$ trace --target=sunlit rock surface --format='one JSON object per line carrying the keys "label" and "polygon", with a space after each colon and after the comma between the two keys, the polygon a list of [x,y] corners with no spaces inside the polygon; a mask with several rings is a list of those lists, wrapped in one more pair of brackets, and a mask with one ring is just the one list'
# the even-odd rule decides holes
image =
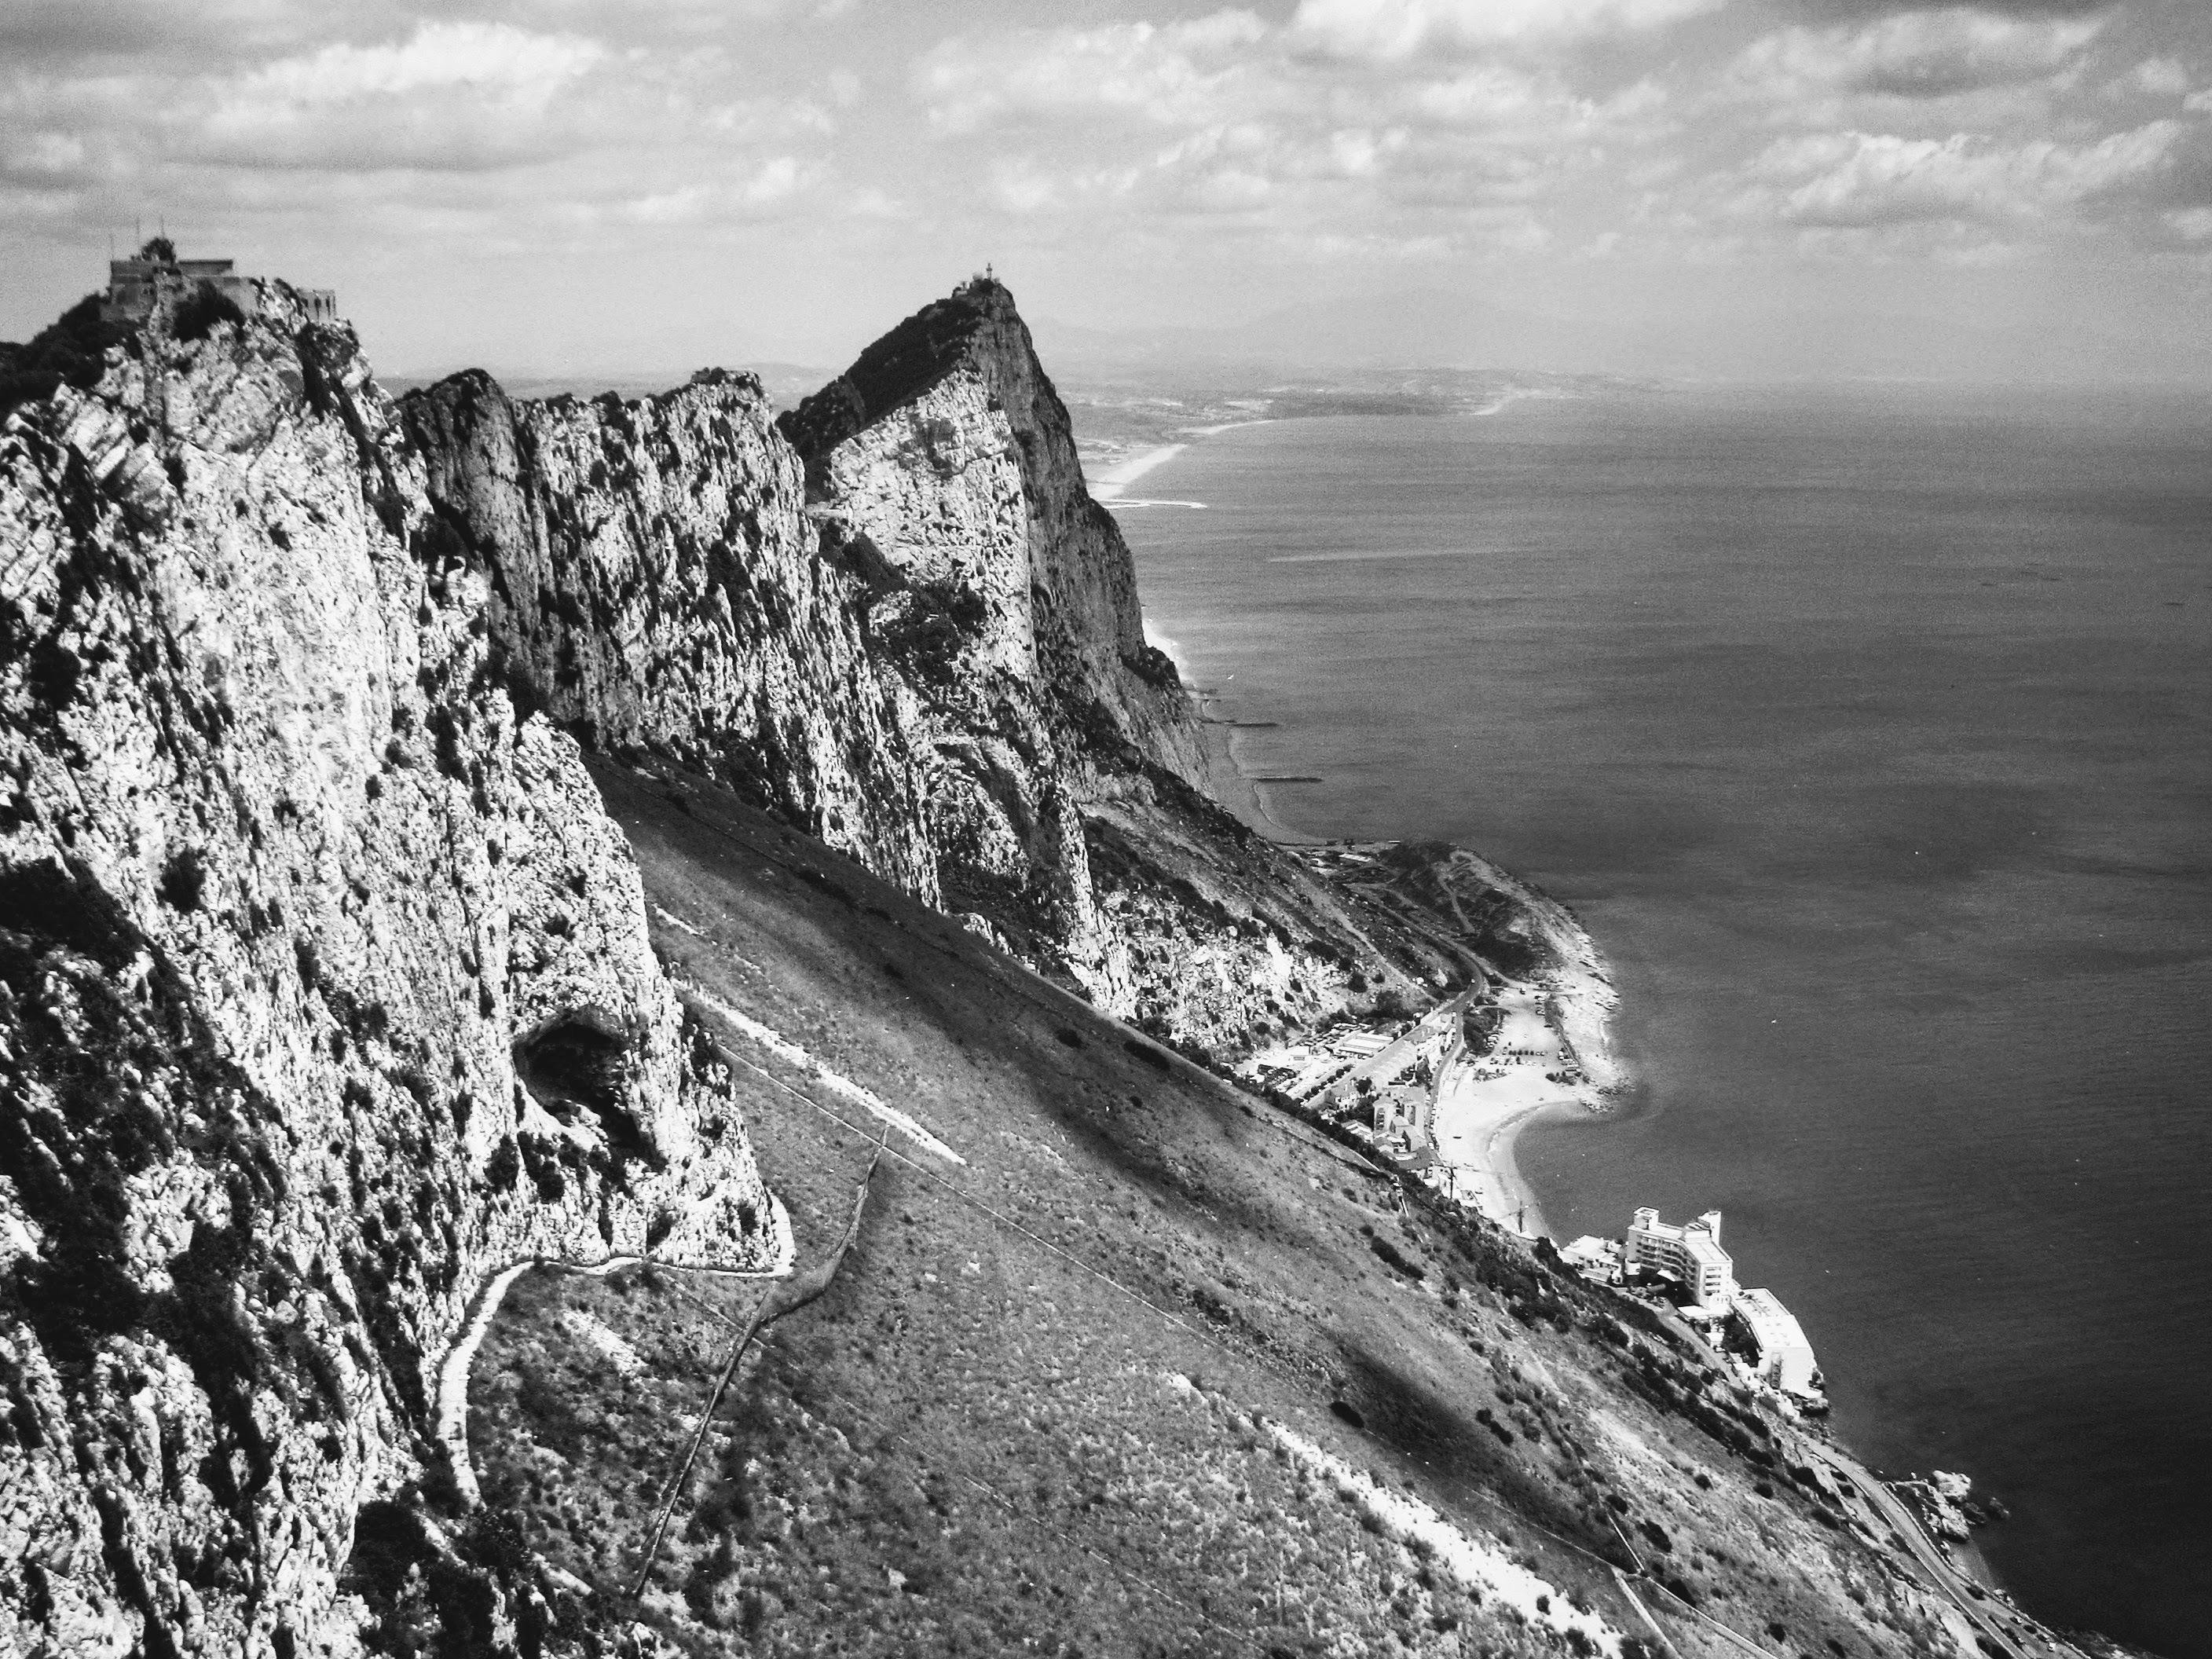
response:
{"label": "sunlit rock surface", "polygon": [[493,645],[493,573],[441,515],[348,331],[303,325],[287,289],[271,284],[255,321],[179,341],[161,311],[92,389],[15,410],[0,441],[0,1646],[51,1655],[309,1652],[345,1647],[356,1621],[339,1588],[360,1509],[422,1474],[436,1362],[488,1272],[520,1256],[590,1260],[636,1249],[743,1267],[777,1255],[779,1224],[716,1066],[704,1063],[648,946],[637,872],[568,735],[515,706]]}

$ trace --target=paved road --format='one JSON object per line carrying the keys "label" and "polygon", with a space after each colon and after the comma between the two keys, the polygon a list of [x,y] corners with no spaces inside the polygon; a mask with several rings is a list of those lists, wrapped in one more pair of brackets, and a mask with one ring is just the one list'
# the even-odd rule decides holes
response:
{"label": "paved road", "polygon": [[1974,1582],[1958,1569],[1929,1537],[1911,1509],[1862,1466],[1809,1439],[1804,1443],[1888,1524],[1928,1573],[1932,1583],[1954,1602],[1972,1624],[2006,1659],[2033,1659],[1978,1603],[1967,1586]]}

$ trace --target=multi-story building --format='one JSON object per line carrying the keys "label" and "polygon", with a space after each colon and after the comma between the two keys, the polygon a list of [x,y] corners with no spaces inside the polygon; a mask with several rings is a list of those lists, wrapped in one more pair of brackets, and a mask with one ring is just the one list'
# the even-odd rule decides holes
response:
{"label": "multi-story building", "polygon": [[1628,1273],[1657,1272],[1680,1280],[1694,1305],[1704,1310],[1726,1310],[1735,1291],[1731,1258],[1720,1246],[1721,1212],[1712,1210],[1678,1227],[1661,1221],[1656,1208],[1638,1208],[1626,1237],[1624,1265]]}
{"label": "multi-story building", "polygon": [[1813,1395],[1816,1367],[1814,1354],[1798,1322],[1769,1290],[1751,1288],[1738,1293],[1731,1313],[1742,1334],[1749,1340],[1756,1357],[1756,1366],[1762,1378],[1787,1393]]}

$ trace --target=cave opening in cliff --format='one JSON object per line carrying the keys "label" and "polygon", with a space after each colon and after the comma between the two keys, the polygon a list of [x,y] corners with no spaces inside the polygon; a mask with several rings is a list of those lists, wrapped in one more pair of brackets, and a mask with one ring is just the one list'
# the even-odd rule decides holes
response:
{"label": "cave opening in cliff", "polygon": [[610,1152],[619,1161],[636,1160],[659,1168],[662,1158],[629,1107],[631,1064],[629,1042],[612,1021],[588,1008],[548,1022],[517,1041],[513,1050],[518,1075],[534,1099],[558,1121],[573,1127],[587,1114],[596,1121]]}

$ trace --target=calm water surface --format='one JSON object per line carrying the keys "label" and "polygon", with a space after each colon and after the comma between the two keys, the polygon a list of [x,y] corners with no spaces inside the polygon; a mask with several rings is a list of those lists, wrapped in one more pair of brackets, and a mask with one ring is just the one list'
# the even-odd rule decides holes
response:
{"label": "calm water surface", "polygon": [[1239,736],[1246,769],[1323,777],[1267,791],[1278,817],[1315,835],[1452,838],[1489,852],[1574,904],[1616,965],[1625,1003],[1617,1033],[1643,1087],[1618,1117],[1538,1127],[1520,1157],[1556,1229],[1619,1234],[1639,1202],[1678,1216],[1718,1206],[1744,1282],[1770,1285],[1800,1315],[1831,1381],[1838,1433],[1881,1468],[1962,1470],[2015,1511],[1984,1543],[2008,1584],[2049,1620],[2098,1626],[2181,1659],[2212,1652],[2212,407],[2199,400],[1883,390],[1698,391],[1520,402],[1490,417],[1292,422],[1219,434],[1147,477],[1143,489],[1208,504],[1124,511],[1152,622],[1231,717],[1281,724]]}

